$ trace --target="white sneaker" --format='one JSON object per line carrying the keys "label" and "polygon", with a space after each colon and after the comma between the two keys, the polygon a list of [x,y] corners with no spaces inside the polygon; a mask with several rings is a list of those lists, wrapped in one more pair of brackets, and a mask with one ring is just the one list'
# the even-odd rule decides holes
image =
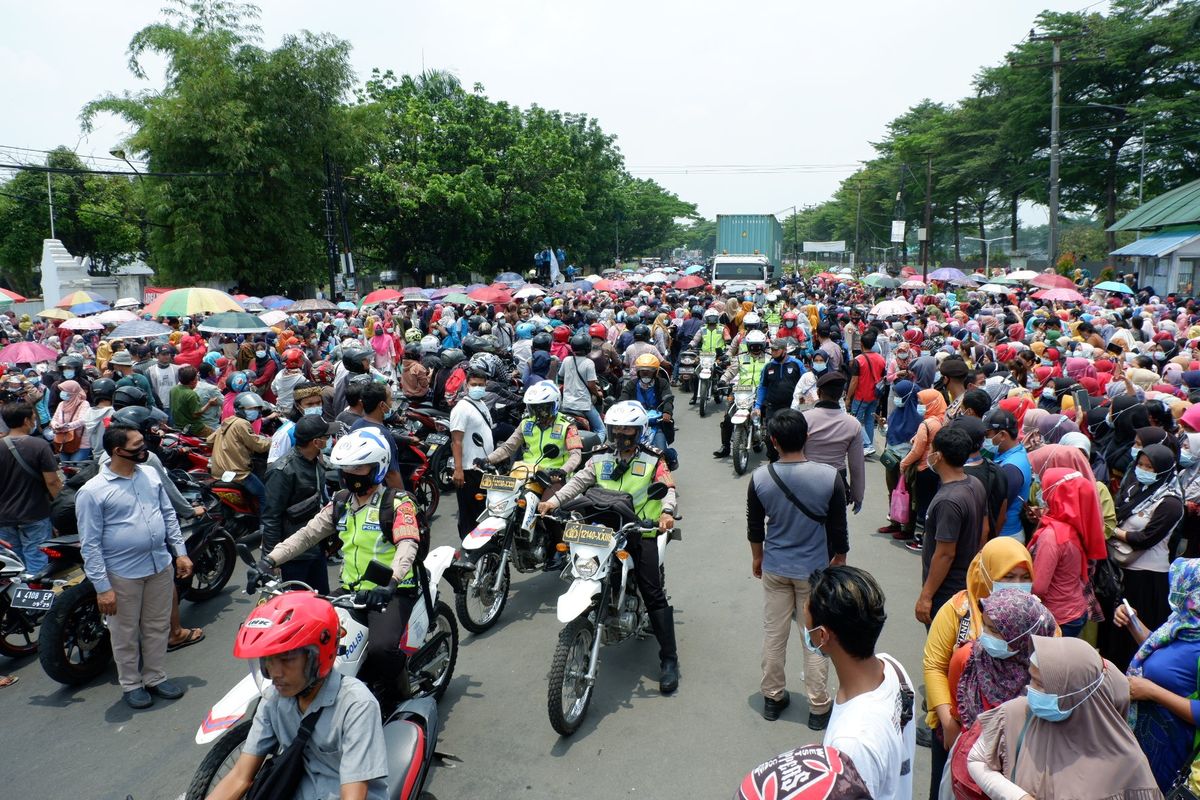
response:
{"label": "white sneaker", "polygon": [[877,451],[875,447],[871,446],[864,450],[864,456],[869,457],[875,455]]}

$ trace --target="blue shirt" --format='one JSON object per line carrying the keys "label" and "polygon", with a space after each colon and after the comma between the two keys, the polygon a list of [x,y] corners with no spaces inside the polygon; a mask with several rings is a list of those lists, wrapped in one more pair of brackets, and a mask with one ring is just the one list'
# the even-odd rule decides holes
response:
{"label": "blue shirt", "polygon": [[1020,443],[1005,452],[999,454],[994,458],[996,464],[1015,467],[1020,470],[1022,477],[1022,484],[1017,497],[1010,499],[1007,515],[1000,531],[1001,535],[1017,537],[1020,541],[1024,542],[1024,530],[1021,522],[1020,513],[1029,495],[1032,476],[1032,470],[1026,449]]}
{"label": "blue shirt", "polygon": [[174,555],[185,555],[185,546],[176,515],[160,477],[152,468],[137,465],[130,479],[118,474],[106,464],[100,468],[100,472],[83,486],[76,495],[76,512],[85,572],[98,593],[111,590],[108,573],[129,579],[145,578],[158,573],[170,566]]}
{"label": "blue shirt", "polygon": [[[1135,706],[1137,714],[1134,733],[1163,792],[1167,792],[1184,763],[1191,756],[1196,726],[1187,724],[1164,707],[1150,701],[1138,701]],[[1143,677],[1181,697],[1194,697],[1199,687],[1197,672],[1200,655],[1200,641],[1175,640],[1155,651],[1143,662]],[[1189,704],[1194,719],[1200,719],[1200,700],[1192,699]]]}

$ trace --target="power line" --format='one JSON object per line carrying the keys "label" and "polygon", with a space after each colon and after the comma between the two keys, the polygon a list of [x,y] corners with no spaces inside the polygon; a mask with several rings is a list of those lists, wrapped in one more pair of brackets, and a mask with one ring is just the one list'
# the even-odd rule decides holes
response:
{"label": "power line", "polygon": [[0,168],[47,173],[78,175],[101,175],[131,177],[153,177],[176,178],[205,177],[240,177],[257,176],[261,173],[251,172],[141,172],[110,170],[99,170],[72,168],[65,168],[36,165],[0,163]]}
{"label": "power line", "polygon": [[[66,204],[61,199],[55,204],[60,207],[72,208],[76,213],[85,214],[113,219],[130,224],[142,225],[143,221],[139,219],[134,219],[104,212],[83,208],[73,204]],[[37,203],[44,206],[48,206],[50,201],[46,198],[31,197],[0,191],[1,196],[26,202]],[[145,221],[145,225],[166,228],[171,226]]]}
{"label": "power line", "polygon": [[147,160],[134,158],[124,159],[111,156],[91,155],[86,155],[60,148],[55,150],[49,150],[0,144],[0,150],[9,150],[46,155],[71,154],[82,160],[106,161],[126,164],[126,160],[138,164],[149,164]]}

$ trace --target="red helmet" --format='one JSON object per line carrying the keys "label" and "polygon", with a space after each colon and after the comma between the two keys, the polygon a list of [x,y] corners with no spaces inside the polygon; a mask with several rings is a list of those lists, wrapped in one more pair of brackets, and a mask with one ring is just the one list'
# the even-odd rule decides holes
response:
{"label": "red helmet", "polygon": [[798,317],[797,313],[793,311],[786,311],[782,316],[782,321],[797,321]]}
{"label": "red helmet", "polygon": [[332,382],[334,369],[332,363],[326,360],[323,360],[316,363],[313,367],[313,378],[315,382],[322,384],[328,384]]}
{"label": "red helmet", "polygon": [[287,348],[283,355],[285,367],[293,369],[298,368],[303,364],[303,354],[298,348]]}
{"label": "red helmet", "polygon": [[587,329],[591,338],[606,339],[608,332],[606,327],[601,323],[594,323]]}
{"label": "red helmet", "polygon": [[555,342],[562,343],[568,342],[570,335],[570,331],[568,327],[564,325],[560,325],[555,327],[552,333],[552,337]]}
{"label": "red helmet", "polygon": [[278,595],[253,610],[238,630],[233,652],[236,658],[261,658],[310,647],[309,672],[310,682],[326,677],[333,667],[338,644],[340,625],[336,611],[330,603],[310,592],[294,591]]}

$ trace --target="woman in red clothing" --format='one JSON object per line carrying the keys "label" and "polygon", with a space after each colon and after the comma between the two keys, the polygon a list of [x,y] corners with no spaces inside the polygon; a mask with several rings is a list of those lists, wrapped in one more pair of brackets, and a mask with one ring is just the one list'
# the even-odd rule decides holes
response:
{"label": "woman in red clothing", "polygon": [[1046,470],[1042,477],[1040,506],[1046,509],[1028,545],[1034,559],[1035,574],[1033,593],[1042,599],[1061,627],[1064,636],[1077,636],[1088,619],[1087,587],[1089,579],[1088,561],[1107,557],[1102,513],[1095,484],[1091,477],[1079,470],[1057,467]]}

